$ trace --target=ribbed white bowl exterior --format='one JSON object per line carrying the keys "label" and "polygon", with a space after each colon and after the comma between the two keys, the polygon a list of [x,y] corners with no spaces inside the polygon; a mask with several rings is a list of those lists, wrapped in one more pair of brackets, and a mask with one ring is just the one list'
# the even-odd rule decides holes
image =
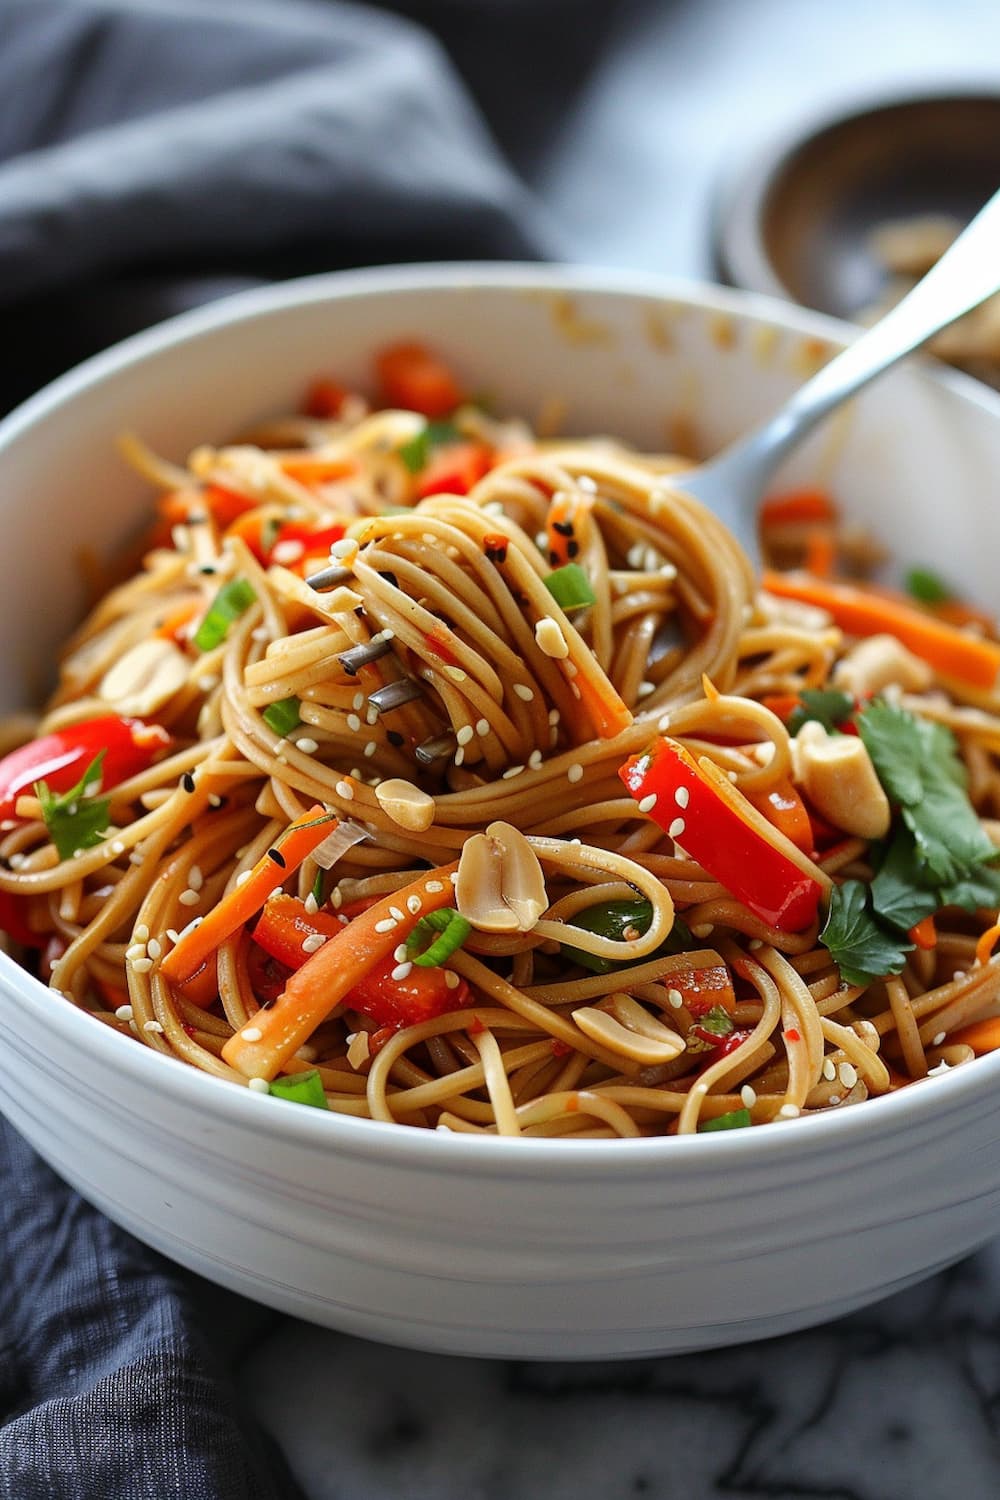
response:
{"label": "ribbed white bowl exterior", "polygon": [[[61,1175],[138,1237],[215,1280],[306,1319],[393,1342],[457,1353],[559,1358],[638,1355],[733,1343],[816,1322],[891,1291],[967,1253],[1000,1229],[1000,1058],[990,1058],[882,1100],[758,1131],[640,1142],[507,1141],[411,1130],[304,1110],[201,1075],[110,1032],[47,991],[0,954],[0,1105]],[[842,337],[841,326],[758,298],[596,273],[486,267],[419,268],[322,278],[240,298],[142,336],[57,383],[0,427],[0,505],[14,570],[0,609],[7,649],[0,671],[0,700],[13,707],[44,688],[45,662],[77,609],[72,557],[84,538],[112,547],[142,515],[141,490],[110,456],[115,433],[132,428],[174,456],[294,402],[310,376],[325,368],[361,382],[371,350],[401,333],[431,339],[507,406],[532,414],[548,396],[565,396],[575,429],[617,431],[648,446],[664,446],[668,418],[690,418],[710,448],[768,410],[797,382],[817,342]],[[931,561],[988,598],[1000,533],[1000,507],[983,505],[1000,470],[1000,403],[968,382],[900,369],[798,459],[794,473],[833,485],[911,560]]]}

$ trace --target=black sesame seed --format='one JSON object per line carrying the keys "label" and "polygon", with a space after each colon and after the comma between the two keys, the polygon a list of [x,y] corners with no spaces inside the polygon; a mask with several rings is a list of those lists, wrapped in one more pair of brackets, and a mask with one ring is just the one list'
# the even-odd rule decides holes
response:
{"label": "black sesame seed", "polygon": [[574,530],[574,526],[572,521],[564,522],[553,522],[552,527],[558,534],[564,537],[572,537]]}
{"label": "black sesame seed", "polygon": [[578,556],[580,550],[579,543],[574,539],[570,539],[567,544],[567,553],[570,559],[572,559]]}
{"label": "black sesame seed", "polygon": [[387,733],[387,738],[390,744],[398,748],[404,744],[404,736],[397,731],[389,730]]}
{"label": "black sesame seed", "polygon": [[182,775],[182,785],[184,790],[189,793],[195,792],[195,778],[191,773],[187,772]]}
{"label": "black sesame seed", "polygon": [[555,566],[560,562],[559,554],[553,550],[549,550],[548,559],[551,566]]}
{"label": "black sesame seed", "polygon": [[268,857],[277,865],[283,869],[287,867],[287,863],[284,857],[277,849],[272,847],[267,850]]}

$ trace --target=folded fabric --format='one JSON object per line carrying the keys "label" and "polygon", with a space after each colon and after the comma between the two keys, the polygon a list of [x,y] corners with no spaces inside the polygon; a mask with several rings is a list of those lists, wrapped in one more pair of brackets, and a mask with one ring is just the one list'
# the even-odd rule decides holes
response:
{"label": "folded fabric", "polygon": [[[9,404],[78,357],[184,306],[261,278],[352,264],[431,257],[536,257],[557,248],[541,210],[502,159],[440,48],[410,22],[347,4],[255,4],[250,0],[0,0],[0,299],[10,352],[0,377],[0,401]],[[0,1126],[0,1500],[272,1500],[295,1493],[288,1473],[240,1418],[219,1323],[247,1334],[265,1314],[214,1290],[209,1320],[200,1284],[110,1224],[43,1165],[8,1126]]]}
{"label": "folded fabric", "polygon": [[557,239],[538,204],[502,158],[439,45],[418,27],[396,16],[350,4],[200,0],[0,0],[0,302],[21,355],[0,394],[8,404],[73,360],[123,334],[248,279],[395,260],[534,257],[558,253]]}

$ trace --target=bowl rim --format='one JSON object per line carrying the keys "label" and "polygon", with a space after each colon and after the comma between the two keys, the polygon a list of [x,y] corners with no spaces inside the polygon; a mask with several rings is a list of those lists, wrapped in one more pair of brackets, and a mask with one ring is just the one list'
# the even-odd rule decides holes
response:
{"label": "bowl rim", "polygon": [[[84,1065],[88,1054],[119,1072],[123,1063],[134,1080],[192,1110],[238,1128],[250,1128],[294,1144],[327,1151],[332,1143],[358,1159],[383,1158],[398,1166],[439,1168],[493,1178],[643,1177],[672,1167],[683,1174],[750,1164],[760,1152],[777,1162],[838,1152],[876,1134],[888,1139],[934,1116],[939,1122],[993,1091],[1000,1082],[1000,1052],[933,1079],[934,1088],[913,1086],[842,1109],[797,1119],[793,1130],[756,1131],[714,1132],[704,1135],[577,1141],[486,1136],[408,1126],[301,1108],[260,1115],[263,1096],[160,1054],[100,1024],[42,984],[7,955],[0,952],[0,986],[74,1047]],[[36,392],[0,421],[0,467],[6,450],[24,431],[54,415],[91,387],[165,351],[238,323],[318,303],[425,290],[496,289],[586,293],[675,302],[702,312],[728,314],[843,346],[860,331],[855,325],[777,298],[684,278],[590,266],[500,262],[432,262],[325,273],[239,292],[166,320],[92,356]],[[919,377],[950,388],[1000,422],[1000,396],[964,374],[911,356],[907,363],[924,366]]]}
{"label": "bowl rim", "polygon": [[[900,84],[897,90],[886,92],[867,88],[826,103],[799,117],[796,125],[775,128],[720,180],[712,199],[709,233],[714,270],[730,288],[791,301],[796,306],[804,306],[779,276],[765,247],[764,224],[770,199],[792,164],[819,139],[864,118],[897,113],[924,106],[986,104],[1000,108],[1000,85],[985,74],[980,78],[958,78],[923,87]],[[816,316],[833,316],[816,310]]]}

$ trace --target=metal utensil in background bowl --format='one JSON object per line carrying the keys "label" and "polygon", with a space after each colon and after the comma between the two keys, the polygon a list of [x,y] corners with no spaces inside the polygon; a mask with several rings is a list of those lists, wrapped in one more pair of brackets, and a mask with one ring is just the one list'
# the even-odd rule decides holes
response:
{"label": "metal utensil in background bowl", "polygon": [[948,215],[965,224],[1000,186],[1000,93],[971,89],[876,101],[823,116],[762,146],[751,158],[736,165],[717,200],[713,233],[714,266],[722,281],[754,291],[793,298],[805,306],[851,319],[880,299],[886,276],[872,249],[872,233],[885,222],[927,215]]}
{"label": "metal utensil in background bowl", "polygon": [[[63,1177],[143,1240],[226,1286],[310,1320],[391,1342],[456,1353],[558,1358],[641,1355],[739,1342],[818,1322],[877,1298],[964,1255],[995,1234],[1000,1212],[1000,1056],[991,1056],[878,1100],[760,1129],[681,1138],[578,1142],[484,1138],[387,1125],[306,1109],[200,1074],[98,1024],[0,954],[0,1106]],[[150,514],[150,495],[114,454],[115,435],[133,429],[172,459],[297,404],[310,377],[325,370],[363,386],[373,350],[402,335],[431,341],[471,382],[529,418],[559,396],[570,432],[608,432],[657,450],[683,430],[710,454],[774,410],[801,381],[805,367],[850,338],[850,329],[786,303],[648,277],[574,270],[475,265],[343,273],[242,295],[162,326],[96,358],[36,396],[0,426],[0,505],[11,568],[1,606],[0,704],[16,708],[40,691],[59,643],[84,606],[75,557],[83,542],[110,552]],[[973,594],[989,598],[1000,539],[1000,509],[984,505],[1000,469],[1000,399],[971,381],[908,364],[889,373],[798,452],[784,479],[832,486],[853,519],[874,518],[903,566],[929,560]]]}

